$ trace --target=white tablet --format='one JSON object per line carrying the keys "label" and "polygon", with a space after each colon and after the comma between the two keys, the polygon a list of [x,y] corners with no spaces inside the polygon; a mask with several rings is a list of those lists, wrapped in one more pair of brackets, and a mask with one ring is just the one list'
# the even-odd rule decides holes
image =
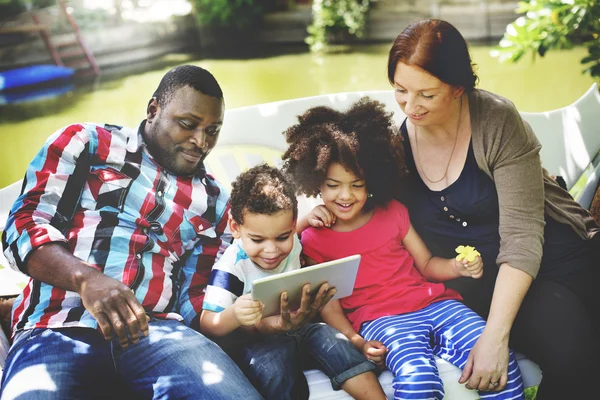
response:
{"label": "white tablet", "polygon": [[300,305],[302,287],[307,283],[311,283],[311,294],[316,293],[320,286],[326,282],[337,290],[333,299],[343,298],[352,294],[361,256],[355,255],[310,266],[296,270],[258,279],[253,282],[252,295],[253,299],[261,301],[264,305],[263,317],[279,314],[280,310],[280,296],[283,291],[287,291],[291,311],[297,309]]}

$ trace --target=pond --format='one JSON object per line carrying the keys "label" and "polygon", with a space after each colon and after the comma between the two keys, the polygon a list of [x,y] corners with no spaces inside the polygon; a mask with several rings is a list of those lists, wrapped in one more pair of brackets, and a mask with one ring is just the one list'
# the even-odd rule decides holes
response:
{"label": "pond", "polygon": [[[183,63],[192,63],[211,70],[223,87],[227,107],[231,108],[293,98],[346,91],[389,89],[386,77],[386,64],[388,45],[369,45],[354,48],[349,51],[317,57],[305,52],[244,60],[232,60],[212,59],[194,60],[185,55],[174,55],[164,58],[150,70],[115,79],[104,78],[92,87],[79,88],[57,98],[19,105],[4,106],[0,113],[0,188],[21,178],[27,165],[48,136],[57,129],[70,123],[91,121],[133,126],[137,125],[144,116],[147,102],[163,74],[172,66]],[[549,52],[545,58],[523,60],[516,64],[500,64],[489,56],[490,47],[472,47],[472,55],[480,77],[479,87],[505,96],[514,101],[520,111],[544,111],[568,105],[586,91],[593,82],[593,78],[582,74],[579,61],[587,52],[583,48]]]}

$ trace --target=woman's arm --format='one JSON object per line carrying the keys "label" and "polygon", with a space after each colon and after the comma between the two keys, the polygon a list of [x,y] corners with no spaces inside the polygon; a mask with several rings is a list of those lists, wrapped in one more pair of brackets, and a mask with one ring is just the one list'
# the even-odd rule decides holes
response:
{"label": "woman's arm", "polygon": [[511,329],[522,302],[533,280],[531,276],[526,273],[507,264],[502,264],[496,280],[491,307],[486,326],[481,336],[471,351],[458,383],[466,383],[467,388],[483,390],[490,390],[489,382],[500,382],[495,390],[502,390],[506,384],[508,377],[509,349],[508,344]]}
{"label": "woman's arm", "polygon": [[533,280],[531,276],[526,273],[507,264],[502,264],[496,281],[490,311],[485,329],[495,333],[493,334],[503,341],[508,343],[509,334],[520,306]]}
{"label": "woman's arm", "polygon": [[468,381],[467,387],[490,391],[489,382],[500,382],[495,390],[502,390],[506,382],[509,356],[508,339],[517,313],[533,279],[538,273],[541,261],[544,230],[544,212],[545,204],[542,168],[539,155],[540,145],[530,127],[520,116],[513,104],[495,96],[493,100],[481,100],[478,108],[487,110],[474,117],[472,140],[478,167],[493,179],[498,194],[500,247],[497,262],[500,266],[494,289],[492,302],[486,327],[471,352],[459,382]]}

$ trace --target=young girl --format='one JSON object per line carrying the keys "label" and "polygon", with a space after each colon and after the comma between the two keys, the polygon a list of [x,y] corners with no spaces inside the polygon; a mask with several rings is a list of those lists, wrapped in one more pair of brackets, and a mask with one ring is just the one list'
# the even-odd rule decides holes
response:
{"label": "young girl", "polygon": [[[289,147],[283,158],[285,171],[294,179],[300,193],[321,196],[324,204],[314,209],[298,228],[310,226],[302,234],[302,245],[309,265],[359,253],[362,258],[353,294],[343,299],[329,302],[322,311],[323,320],[340,331],[368,358],[380,366],[386,365],[395,375],[393,384],[396,399],[443,399],[444,390],[433,355],[464,369],[470,351],[485,326],[484,320],[461,303],[461,296],[440,282],[463,276],[481,278],[483,266],[479,257],[470,262],[433,257],[416,231],[412,228],[406,208],[394,199],[394,190],[405,169],[401,140],[394,132],[391,117],[380,103],[364,98],[343,113],[326,107],[312,108],[299,117],[299,122],[285,132]],[[523,387],[519,369],[512,351],[509,360],[508,374],[478,384],[481,399],[523,399]]]}

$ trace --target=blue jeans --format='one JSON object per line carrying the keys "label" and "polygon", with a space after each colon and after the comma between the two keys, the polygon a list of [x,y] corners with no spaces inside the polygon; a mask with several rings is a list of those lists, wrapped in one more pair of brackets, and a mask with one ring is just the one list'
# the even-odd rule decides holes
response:
{"label": "blue jeans", "polygon": [[179,322],[170,320],[151,320],[149,324],[150,332],[149,337],[142,337],[138,343],[122,348],[116,340],[112,342],[104,340],[99,331],[86,328],[40,329],[29,330],[17,337],[10,350],[7,358],[0,394],[1,400],[56,399],[212,399],[262,399],[236,365],[217,345],[197,332]]}
{"label": "blue jeans", "polygon": [[311,323],[297,330],[277,335],[261,335],[244,344],[241,350],[240,366],[246,373],[248,377],[265,399],[308,399],[308,393],[306,381],[302,371],[306,361],[323,371],[330,379],[334,389],[339,390],[342,384],[348,379],[376,368],[375,364],[370,362],[338,331],[324,323]]}

